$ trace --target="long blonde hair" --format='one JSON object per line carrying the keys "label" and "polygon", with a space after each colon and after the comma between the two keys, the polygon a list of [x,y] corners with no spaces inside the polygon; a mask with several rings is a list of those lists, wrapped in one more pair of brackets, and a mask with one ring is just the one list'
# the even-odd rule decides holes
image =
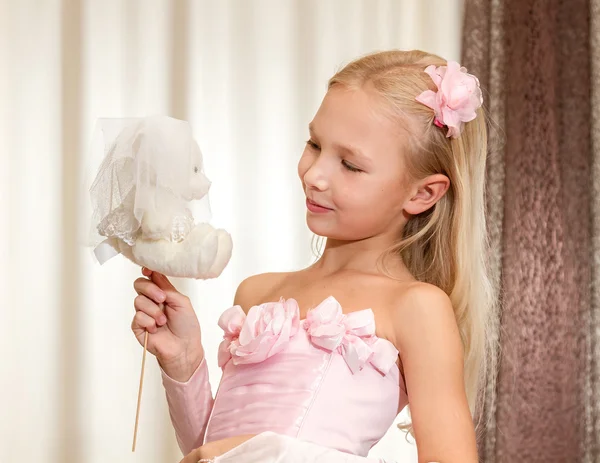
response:
{"label": "long blonde hair", "polygon": [[[401,239],[382,256],[384,260],[398,255],[417,280],[436,285],[447,293],[452,303],[464,350],[464,377],[465,389],[472,416],[483,418],[485,384],[496,379],[497,351],[494,341],[497,328],[498,290],[493,285],[488,262],[489,245],[485,209],[485,180],[487,149],[487,132],[484,111],[480,108],[475,119],[465,124],[461,136],[457,138],[447,138],[445,130],[435,126],[433,110],[415,100],[416,96],[428,89],[438,91],[432,80],[423,70],[430,65],[447,65],[446,60],[426,52],[394,50],[369,54],[348,64],[330,79],[328,87],[341,86],[352,88],[363,88],[367,84],[386,104],[382,106],[406,129],[408,149],[403,153],[409,178],[420,179],[440,172],[449,178],[450,186],[445,195],[429,210],[410,218],[403,230]],[[412,423],[398,426],[412,433]],[[481,419],[475,424],[480,433]]]}

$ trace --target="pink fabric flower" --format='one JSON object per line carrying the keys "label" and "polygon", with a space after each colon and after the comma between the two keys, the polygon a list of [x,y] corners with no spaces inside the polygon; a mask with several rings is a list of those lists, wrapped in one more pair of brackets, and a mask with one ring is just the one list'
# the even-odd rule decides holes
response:
{"label": "pink fabric flower", "polygon": [[245,320],[246,318],[246,314],[238,304],[226,310],[220,317],[217,324],[223,329],[224,333],[223,340],[220,344],[218,352],[218,363],[219,367],[223,367],[231,358],[230,346],[233,341],[238,338]]}
{"label": "pink fabric flower", "polygon": [[374,315],[371,309],[367,309],[344,314],[341,306],[337,300],[331,296],[316,307],[308,312],[304,325],[312,343],[328,351],[337,351],[342,355],[351,371],[355,373],[361,370],[369,362],[382,373],[387,374],[396,361],[398,352],[391,343],[378,338],[376,334]]}
{"label": "pink fabric flower", "polygon": [[[335,351],[342,355],[351,371],[355,373],[361,370],[368,363],[385,375],[395,363],[398,353],[392,343],[376,336],[374,315],[371,309],[367,309],[344,314],[341,305],[334,297],[330,296],[313,309],[309,310],[302,326],[313,344],[329,352]],[[218,323],[225,333],[219,348],[218,363],[222,369],[231,359],[235,365],[257,363],[261,362],[281,351],[286,347],[291,338],[295,336],[300,328],[299,309],[296,299],[282,299],[278,302],[271,302],[252,307],[246,315],[240,306],[234,306],[226,310],[219,319]]]}
{"label": "pink fabric flower", "polygon": [[340,304],[332,297],[328,297],[315,308],[308,311],[304,325],[313,344],[331,351],[339,346],[346,331],[346,327],[344,321],[344,316]]}
{"label": "pink fabric flower", "polygon": [[230,358],[235,365],[261,362],[284,349],[288,342],[297,332],[299,328],[299,308],[297,302],[293,299],[286,300],[282,298],[279,302],[267,303],[252,307],[246,316],[240,316],[243,311],[239,306],[235,306],[223,313],[219,321],[219,325],[225,332],[224,338],[219,349],[219,366],[223,367]]}
{"label": "pink fabric flower", "polygon": [[457,138],[461,134],[463,124],[476,118],[476,111],[483,103],[482,94],[477,77],[467,73],[466,68],[462,67],[455,61],[448,61],[447,66],[438,66],[430,65],[425,70],[431,77],[438,89],[437,93],[431,90],[424,91],[416,97],[417,101],[433,109],[435,114],[434,123],[438,126],[448,126],[447,137]]}

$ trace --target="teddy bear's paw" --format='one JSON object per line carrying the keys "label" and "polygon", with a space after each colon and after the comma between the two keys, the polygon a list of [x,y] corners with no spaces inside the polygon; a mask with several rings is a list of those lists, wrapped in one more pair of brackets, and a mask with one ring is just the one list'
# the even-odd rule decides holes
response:
{"label": "teddy bear's paw", "polygon": [[178,243],[168,240],[153,240],[142,238],[137,240],[135,244],[131,249],[132,260],[140,265],[162,273],[168,276],[201,279],[209,279],[218,277],[230,260],[232,249],[232,241],[230,236],[226,231],[214,228],[208,224],[199,224],[192,229],[185,239]]}
{"label": "teddy bear's paw", "polygon": [[195,226],[186,238],[185,242],[190,254],[196,256],[197,269],[195,278],[202,279],[216,278],[223,270],[227,264],[231,256],[231,249],[232,247],[231,238],[228,233],[220,229],[216,229],[207,223],[200,223]]}
{"label": "teddy bear's paw", "polygon": [[233,245],[231,235],[224,230],[220,229],[215,231],[218,237],[217,252],[212,264],[207,272],[207,278],[215,278],[219,276],[227,265],[231,257]]}
{"label": "teddy bear's paw", "polygon": [[162,214],[151,211],[146,211],[142,219],[141,226],[144,239],[153,240],[168,239],[171,233],[172,223],[172,217],[168,214]]}

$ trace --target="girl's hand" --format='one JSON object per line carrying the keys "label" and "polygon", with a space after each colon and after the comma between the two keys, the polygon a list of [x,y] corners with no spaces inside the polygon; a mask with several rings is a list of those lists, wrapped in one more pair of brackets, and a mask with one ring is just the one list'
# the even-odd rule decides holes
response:
{"label": "girl's hand", "polygon": [[205,444],[189,453],[180,463],[197,463],[200,459],[210,460],[218,456],[220,456],[245,442],[255,436],[253,433],[248,435],[241,435],[223,439]]}
{"label": "girl's hand", "polygon": [[201,342],[201,334],[198,319],[188,297],[177,291],[165,275],[143,268],[141,273],[148,278],[140,278],[135,281],[134,287],[138,295],[133,302],[136,312],[131,325],[132,330],[140,344],[144,345],[145,331],[149,333],[147,345],[147,350],[155,356],[164,372],[175,380],[185,382],[196,369],[204,357],[204,353]]}
{"label": "girl's hand", "polygon": [[200,448],[198,448],[193,450],[181,460],[180,459],[180,463],[198,463],[198,462],[201,458],[199,455]]}
{"label": "girl's hand", "polygon": [[[198,463],[203,457],[200,456],[200,453],[201,447],[193,450],[180,461],[180,463]],[[207,458],[204,458],[204,459],[209,461],[213,458],[211,456],[211,459]]]}

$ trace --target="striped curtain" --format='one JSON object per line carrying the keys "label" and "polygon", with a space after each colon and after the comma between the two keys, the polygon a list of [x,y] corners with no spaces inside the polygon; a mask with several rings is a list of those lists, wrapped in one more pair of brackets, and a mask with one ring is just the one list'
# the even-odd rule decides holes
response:
{"label": "striped curtain", "polygon": [[482,458],[486,463],[543,462],[567,462],[598,463],[600,457],[600,0],[465,0],[462,61],[468,69],[479,76],[486,90],[492,140],[488,160],[488,223],[494,251],[492,257],[494,272],[501,284],[503,305],[500,333],[501,359],[497,385],[488,387],[486,407],[493,419],[479,444]]}
{"label": "striped curtain", "polygon": [[[215,226],[227,228],[235,239],[232,262],[218,279],[206,282],[174,281],[191,298],[199,318],[214,392],[221,377],[216,355],[222,332],[217,325],[219,314],[231,304],[238,282],[253,273],[298,269],[313,262],[302,191],[295,169],[307,135],[307,127],[325,92],[327,79],[346,62],[364,53],[387,48],[422,48],[458,61],[463,0],[0,0],[0,322],[0,398],[0,462],[89,463],[167,463],[180,459],[155,358],[147,357],[136,452],[131,451],[142,351],[130,330],[134,297],[133,282],[140,274],[139,269],[118,257],[99,268],[87,250],[78,245],[78,230],[90,225],[78,202],[87,200],[79,188],[86,172],[89,141],[96,118],[165,114],[188,120],[202,149],[208,177],[213,181],[210,198]],[[416,446],[393,426],[371,454],[405,462],[416,461]]]}

